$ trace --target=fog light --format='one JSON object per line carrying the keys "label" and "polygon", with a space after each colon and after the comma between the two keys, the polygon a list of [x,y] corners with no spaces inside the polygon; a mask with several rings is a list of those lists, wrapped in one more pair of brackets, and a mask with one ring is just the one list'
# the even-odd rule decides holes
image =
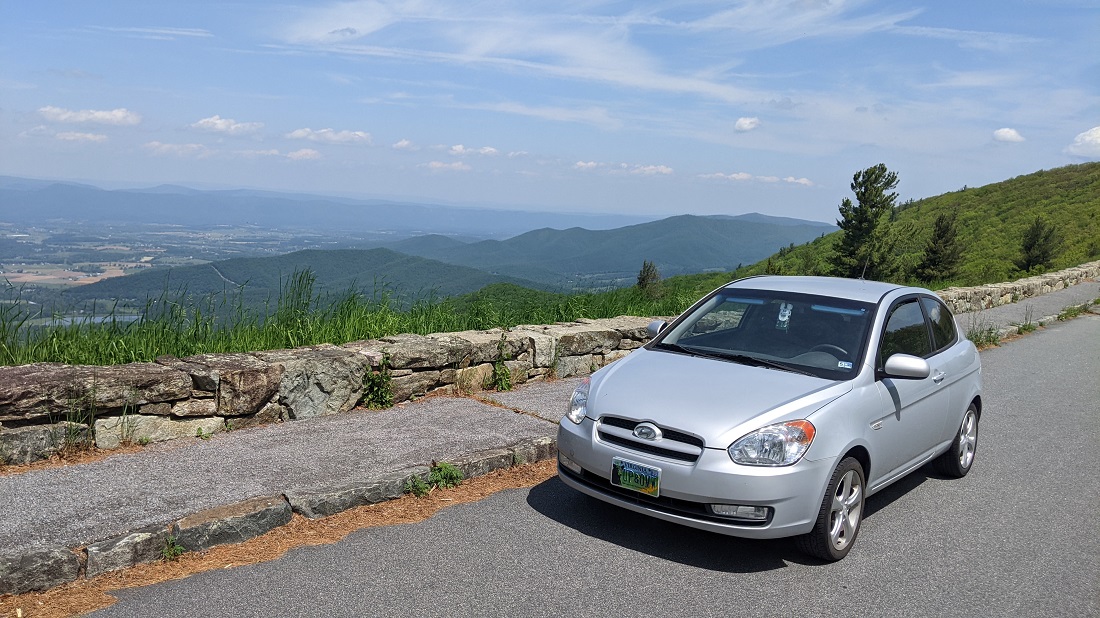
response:
{"label": "fog light", "polygon": [[583,471],[582,467],[577,463],[560,452],[559,451],[558,456],[559,463],[564,467],[575,474],[581,475]]}
{"label": "fog light", "polygon": [[769,514],[770,507],[742,505],[718,504],[712,504],[711,509],[714,514],[720,516],[757,522],[766,521]]}

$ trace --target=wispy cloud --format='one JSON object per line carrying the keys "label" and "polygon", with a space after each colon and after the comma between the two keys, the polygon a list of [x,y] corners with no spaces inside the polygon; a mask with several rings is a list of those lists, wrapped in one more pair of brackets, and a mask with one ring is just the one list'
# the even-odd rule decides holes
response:
{"label": "wispy cloud", "polygon": [[213,37],[212,33],[205,29],[164,27],[114,27],[92,26],[96,30],[155,40],[175,40],[180,37],[197,38],[208,38]]}
{"label": "wispy cloud", "polygon": [[288,133],[286,137],[292,139],[301,139],[319,142],[337,144],[372,144],[372,138],[369,133],[361,131],[336,131],[330,128],[315,130],[308,128],[301,128]]}
{"label": "wispy cloud", "polygon": [[141,116],[124,108],[119,108],[112,110],[82,110],[76,111],[50,106],[46,106],[38,109],[39,114],[47,120],[55,122],[70,123],[91,123],[111,125],[135,125],[141,123]]}
{"label": "wispy cloud", "polygon": [[758,182],[771,184],[781,182],[809,187],[815,186],[813,182],[807,178],[790,176],[782,177],[771,175],[755,175],[743,172],[722,173],[699,174],[699,178],[710,180],[722,180],[736,182]]}
{"label": "wispy cloud", "polygon": [[291,160],[297,161],[308,160],[314,160],[321,159],[322,157],[321,153],[314,149],[304,148],[306,149],[301,149],[287,153],[286,157]]}
{"label": "wispy cloud", "polygon": [[223,133],[230,135],[243,135],[255,133],[261,129],[264,125],[260,122],[238,122],[232,119],[226,118],[221,118],[218,114],[210,117],[201,119],[191,125],[192,128],[210,132]]}
{"label": "wispy cloud", "polygon": [[65,141],[86,142],[105,142],[109,139],[107,135],[81,132],[61,132],[54,135],[57,139]]}
{"label": "wispy cloud", "polygon": [[416,151],[420,148],[414,144],[411,140],[406,139],[402,139],[395,143],[391,146],[394,150],[411,151]]}
{"label": "wispy cloud", "polygon": [[518,103],[510,102],[468,106],[469,108],[480,109],[537,118],[554,121],[586,124],[606,129],[617,129],[622,127],[622,121],[611,116],[606,108],[596,107],[588,107],[581,109],[541,106],[529,106]]}
{"label": "wispy cloud", "polygon": [[448,163],[436,161],[432,161],[421,166],[425,167],[433,171],[469,171],[473,168],[466,163],[459,161]]}
{"label": "wispy cloud", "polygon": [[164,143],[157,141],[145,143],[144,147],[153,154],[159,156],[174,156],[192,158],[199,158],[207,156],[212,153],[203,145],[195,143],[179,144]]}
{"label": "wispy cloud", "polygon": [[478,148],[469,148],[460,144],[449,147],[448,153],[456,156],[477,155],[494,156],[500,153],[495,147],[485,146]]}

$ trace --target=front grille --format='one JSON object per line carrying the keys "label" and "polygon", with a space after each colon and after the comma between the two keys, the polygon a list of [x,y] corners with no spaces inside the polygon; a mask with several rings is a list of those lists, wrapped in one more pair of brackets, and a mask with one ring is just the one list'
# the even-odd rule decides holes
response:
{"label": "front grille", "polygon": [[579,475],[559,465],[558,471],[583,484],[602,493],[612,495],[620,499],[644,505],[651,509],[688,517],[692,519],[730,525],[753,527],[764,527],[771,523],[774,510],[769,510],[768,518],[764,521],[759,522],[735,520],[714,515],[709,509],[707,504],[662,496],[654,497],[635,491],[613,485],[606,479],[585,469]]}
{"label": "front grille", "polygon": [[[662,443],[672,442],[697,448],[699,452],[684,452],[679,450],[663,447],[656,443],[613,434],[609,432],[598,429],[597,433],[600,440],[625,448],[687,463],[693,463],[697,461],[705,445],[704,441],[699,437],[680,431],[659,426],[663,435]],[[609,426],[632,432],[640,422],[634,420],[610,416],[600,418],[600,426]]]}

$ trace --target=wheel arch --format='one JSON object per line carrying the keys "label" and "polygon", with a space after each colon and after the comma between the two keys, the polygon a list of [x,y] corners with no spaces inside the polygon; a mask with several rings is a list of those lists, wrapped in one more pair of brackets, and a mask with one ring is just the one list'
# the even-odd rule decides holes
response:
{"label": "wheel arch", "polygon": [[871,463],[869,451],[863,445],[854,445],[847,450],[838,460],[838,462],[848,457],[852,457],[858,461],[863,469],[864,478],[865,482],[871,478],[870,471],[871,467]]}

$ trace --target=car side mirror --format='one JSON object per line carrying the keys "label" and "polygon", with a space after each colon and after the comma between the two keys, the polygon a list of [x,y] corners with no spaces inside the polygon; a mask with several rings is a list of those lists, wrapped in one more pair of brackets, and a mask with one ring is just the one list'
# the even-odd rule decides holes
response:
{"label": "car side mirror", "polygon": [[654,320],[649,323],[646,330],[649,339],[652,339],[667,327],[668,323],[662,320]]}
{"label": "car side mirror", "polygon": [[882,377],[887,377],[903,379],[923,379],[928,377],[931,373],[929,364],[925,359],[908,354],[896,353],[888,358],[883,369],[878,373]]}

